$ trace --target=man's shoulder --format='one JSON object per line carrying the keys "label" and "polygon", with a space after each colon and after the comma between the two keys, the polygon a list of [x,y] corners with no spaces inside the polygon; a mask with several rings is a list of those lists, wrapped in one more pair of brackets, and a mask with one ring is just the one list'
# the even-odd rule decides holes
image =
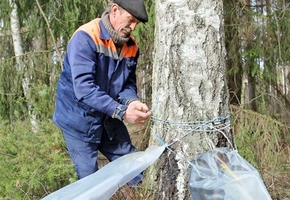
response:
{"label": "man's shoulder", "polygon": [[90,21],[85,24],[84,24],[77,29],[76,32],[79,31],[84,31],[88,33],[89,35],[94,34],[99,34],[100,32],[100,25],[99,27],[100,18],[96,18]]}
{"label": "man's shoulder", "polygon": [[[96,18],[80,26],[74,33],[72,37],[72,38],[78,33],[82,32],[89,36],[95,43],[99,43],[100,33],[100,18]],[[80,35],[82,35],[81,33]]]}

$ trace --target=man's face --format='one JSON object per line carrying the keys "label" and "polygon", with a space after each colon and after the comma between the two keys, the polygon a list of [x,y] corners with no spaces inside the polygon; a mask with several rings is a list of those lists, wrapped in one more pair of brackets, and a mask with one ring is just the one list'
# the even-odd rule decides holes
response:
{"label": "man's face", "polygon": [[134,31],[137,25],[140,21],[133,16],[125,10],[120,7],[116,4],[113,4],[111,9],[110,20],[115,31],[116,31],[123,37],[129,37],[132,31]]}

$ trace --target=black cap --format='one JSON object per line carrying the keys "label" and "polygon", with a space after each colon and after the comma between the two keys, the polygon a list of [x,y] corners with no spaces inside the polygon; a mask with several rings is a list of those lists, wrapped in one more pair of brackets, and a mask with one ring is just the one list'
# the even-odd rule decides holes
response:
{"label": "black cap", "polygon": [[122,8],[124,9],[140,21],[144,23],[147,22],[148,22],[148,17],[145,6],[143,0],[114,0],[113,2],[117,4]]}

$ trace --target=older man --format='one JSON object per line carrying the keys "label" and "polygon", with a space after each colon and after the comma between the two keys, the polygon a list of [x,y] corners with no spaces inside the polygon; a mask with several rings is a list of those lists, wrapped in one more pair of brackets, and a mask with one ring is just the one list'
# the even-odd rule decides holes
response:
{"label": "older man", "polygon": [[[131,33],[141,21],[144,23],[148,21],[148,17],[143,0],[114,0],[103,13],[101,18],[97,18],[78,28],[69,42],[64,60],[64,66],[58,84],[56,99],[56,108],[53,116],[53,120],[58,127],[62,130],[71,159],[73,160],[75,169],[78,175],[79,179],[89,175],[97,171],[98,167],[97,160],[99,151],[111,161],[116,159],[126,154],[137,151],[133,145],[126,127],[122,121],[125,120],[132,124],[141,125],[145,123],[151,116],[148,106],[140,101],[137,95],[136,78],[136,73],[137,61],[139,54],[139,49]],[[142,174],[132,180],[132,185],[136,184],[142,180]]]}

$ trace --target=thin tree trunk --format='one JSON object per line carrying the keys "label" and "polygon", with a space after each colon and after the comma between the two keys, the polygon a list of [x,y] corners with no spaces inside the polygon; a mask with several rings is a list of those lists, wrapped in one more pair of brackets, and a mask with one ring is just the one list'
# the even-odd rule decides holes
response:
{"label": "thin tree trunk", "polygon": [[225,42],[227,53],[226,62],[228,82],[229,92],[229,98],[230,104],[239,105],[241,104],[242,86],[243,67],[242,63],[241,54],[241,44],[239,28],[238,27],[240,23],[240,15],[241,11],[240,4],[235,0],[223,0],[224,10],[225,24],[228,26],[225,26],[225,32],[226,44]]}
{"label": "thin tree trunk", "polygon": [[10,4],[12,8],[10,17],[11,23],[11,31],[13,40],[14,52],[16,57],[17,63],[17,65],[16,66],[18,71],[20,71],[20,57],[23,53],[21,36],[20,25],[20,24],[17,12],[17,5],[10,0]]}
{"label": "thin tree trunk", "polygon": [[[255,79],[256,75],[255,71],[256,71],[255,67],[257,67],[256,61],[254,56],[249,53],[249,55],[245,56],[244,59],[245,60],[243,72],[243,79],[242,86],[244,90],[242,92],[242,97],[243,97],[241,106],[245,106],[247,103],[251,109],[255,111],[257,110],[256,101],[256,81]],[[244,52],[248,53],[252,50],[253,46],[255,33],[254,32],[255,27],[252,21],[251,2],[250,0],[246,0],[244,1],[243,12],[242,22],[243,26],[242,28],[243,34],[242,41]]]}
{"label": "thin tree trunk", "polygon": [[[29,89],[29,82],[30,84],[29,78],[26,74],[24,71],[26,70],[22,68],[21,57],[23,54],[21,35],[21,33],[20,24],[17,12],[17,5],[13,2],[10,0],[10,4],[12,8],[10,16],[11,24],[11,30],[13,42],[15,56],[16,58],[16,63],[15,67],[20,73],[24,73],[22,84],[23,91],[26,99],[29,99],[28,93]],[[36,117],[33,113],[32,105],[27,100],[28,104],[28,110],[30,115],[30,119],[32,127],[32,131],[36,133],[37,128],[37,124]]]}
{"label": "thin tree trunk", "polygon": [[[163,141],[169,145],[169,150],[165,152],[157,163],[146,172],[150,184],[153,184],[156,190],[155,199],[161,200],[166,199],[189,199],[188,183],[189,173],[189,168],[188,161],[191,161],[196,153],[201,153],[217,146],[229,146],[224,137],[206,125],[201,125],[218,117],[224,117],[229,114],[228,95],[225,72],[225,54],[224,35],[222,11],[222,1],[214,0],[209,0],[205,1],[201,0],[156,0],[155,51],[153,69],[153,98],[152,136],[150,140],[150,144],[159,144]],[[229,135],[228,129],[223,133]],[[157,139],[156,135],[159,135],[159,141]]]}

